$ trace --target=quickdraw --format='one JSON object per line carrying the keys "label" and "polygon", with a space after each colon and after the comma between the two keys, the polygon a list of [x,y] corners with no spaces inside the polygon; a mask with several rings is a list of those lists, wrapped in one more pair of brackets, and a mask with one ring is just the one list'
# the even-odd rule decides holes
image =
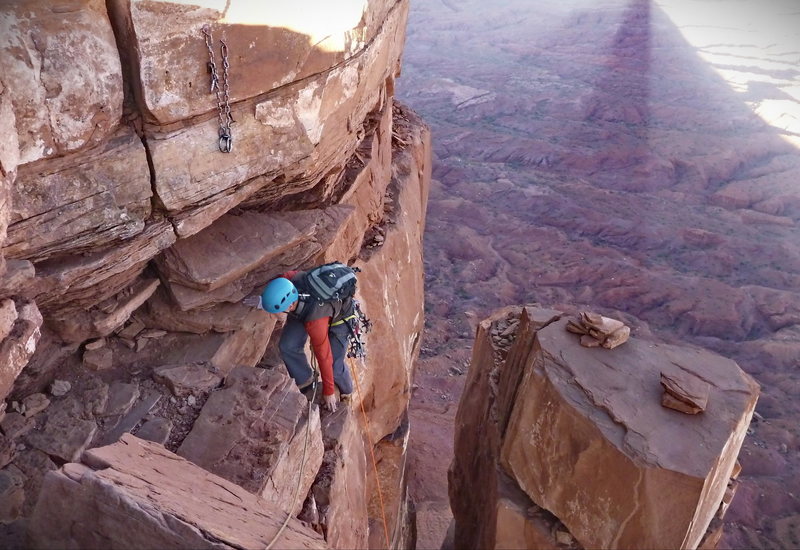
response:
{"label": "quickdraw", "polygon": [[220,39],[220,51],[222,62],[222,80],[220,81],[214,56],[213,41],[209,26],[204,26],[202,30],[209,55],[208,70],[210,77],[210,93],[215,93],[217,102],[219,126],[219,134],[218,147],[221,152],[228,153],[232,152],[233,142],[231,125],[234,121],[231,112],[229,93],[229,73],[228,48],[224,39]]}
{"label": "quickdraw", "polygon": [[347,357],[352,358],[366,358],[366,345],[363,339],[363,335],[369,332],[372,327],[372,323],[363,312],[358,301],[353,299],[353,315],[347,318],[347,324],[350,334],[348,341]]}

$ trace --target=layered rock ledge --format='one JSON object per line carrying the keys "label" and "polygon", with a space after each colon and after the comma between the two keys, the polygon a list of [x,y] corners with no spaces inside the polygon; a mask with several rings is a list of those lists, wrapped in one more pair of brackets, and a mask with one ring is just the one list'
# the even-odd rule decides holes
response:
{"label": "layered rock ledge", "polygon": [[[32,518],[32,541],[36,548],[104,548],[108,547],[250,549],[264,548],[278,532],[285,516],[282,510],[224,479],[210,473],[156,444],[124,434],[118,443],[86,451],[80,463],[68,463],[45,477],[41,497]],[[281,545],[288,548],[326,548],[323,537],[296,520],[290,520],[282,536]]]}
{"label": "layered rock ledge", "polygon": [[[719,523],[735,491],[736,459],[754,411],[760,387],[732,361],[704,350],[650,342],[635,338],[612,350],[582,347],[577,336],[565,330],[569,319],[560,312],[527,307],[503,310],[479,324],[469,376],[457,416],[455,455],[450,471],[450,496],[456,522],[456,547],[505,548],[510,539],[529,547],[555,547],[559,544],[588,548],[685,548],[710,547],[720,538]],[[661,373],[688,373],[709,384],[708,406],[703,413],[690,415],[662,406]]]}

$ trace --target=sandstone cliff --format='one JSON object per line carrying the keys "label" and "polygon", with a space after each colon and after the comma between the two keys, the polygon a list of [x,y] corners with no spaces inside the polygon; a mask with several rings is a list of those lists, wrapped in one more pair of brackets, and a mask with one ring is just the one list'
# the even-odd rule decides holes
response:
{"label": "sandstone cliff", "polygon": [[[0,7],[0,286],[0,539],[5,547],[128,546],[254,548],[268,544],[288,514],[293,517],[275,547],[354,548],[408,545],[410,513],[405,488],[406,410],[423,321],[422,236],[430,175],[430,134],[421,119],[393,100],[408,12],[407,0],[364,0],[341,6],[315,0],[258,7],[244,0],[200,5],[138,0],[82,0],[78,2],[17,2]],[[375,327],[367,338],[368,358],[353,365],[360,389],[350,406],[330,415],[311,406],[287,376],[274,348],[283,320],[240,304],[278,273],[336,259],[360,266],[358,297]],[[133,527],[138,520],[152,526],[146,534]],[[211,90],[212,62],[219,88]]]}
{"label": "sandstone cliff", "polygon": [[[527,307],[503,309],[479,325],[469,374],[456,418],[455,456],[449,474],[451,504],[455,518],[455,545],[459,548],[693,548],[713,548],[721,535],[721,520],[734,494],[739,467],[735,461],[752,417],[758,394],[758,385],[732,361],[707,351],[633,339],[613,350],[581,347],[579,338],[566,330],[569,317],[557,311]],[[692,377],[708,387],[707,409],[700,414],[690,415],[662,406],[661,375]]]}

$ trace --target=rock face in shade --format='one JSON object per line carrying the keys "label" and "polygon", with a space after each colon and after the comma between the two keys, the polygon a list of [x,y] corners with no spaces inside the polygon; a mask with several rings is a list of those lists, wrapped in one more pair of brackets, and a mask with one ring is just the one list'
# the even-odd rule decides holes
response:
{"label": "rock face in shade", "polygon": [[[223,388],[211,394],[193,428],[178,450],[178,454],[206,469],[229,480],[272,503],[278,508],[298,512],[322,462],[323,448],[318,408],[313,407],[311,419],[307,419],[308,403],[292,381],[282,370],[269,371],[250,367],[236,367],[227,377]],[[307,423],[311,421],[304,466],[301,470]],[[298,474],[301,475],[299,497],[291,509],[295,489],[298,484]]]}
{"label": "rock face in shade", "polygon": [[[344,180],[348,183],[346,192],[340,197],[340,204],[351,205],[355,210],[354,215],[340,228],[331,246],[325,252],[322,261],[327,262],[351,257],[362,248],[367,230],[391,213],[387,203],[387,191],[392,175],[392,136],[395,111],[392,100],[388,98],[381,112],[375,115],[374,125],[361,142],[347,163],[344,174]],[[315,189],[315,193],[324,197],[337,193],[334,182],[325,182],[329,184]]]}
{"label": "rock face in shade", "polygon": [[36,277],[26,285],[25,292],[33,295],[44,312],[58,319],[68,318],[77,311],[87,310],[131,287],[142,272],[151,258],[175,242],[175,235],[168,223],[162,221],[147,225],[139,235],[112,248],[89,254],[71,256],[62,259],[37,263]]}
{"label": "rock face in shade", "polygon": [[[527,540],[525,522],[516,511],[529,509],[531,500],[517,487],[515,492],[508,488],[516,485],[514,481],[503,483],[503,474],[499,466],[502,435],[508,416],[507,403],[513,403],[514,395],[509,388],[515,388],[521,373],[507,367],[502,358],[509,352],[506,345],[504,350],[496,343],[495,336],[511,327],[507,320],[520,320],[521,308],[506,308],[495,313],[478,325],[469,373],[456,418],[456,432],[453,461],[448,473],[450,503],[456,523],[455,544],[456,548],[503,548],[503,541]],[[539,310],[530,318],[523,317],[518,323],[530,327],[531,333],[558,318],[560,312]],[[516,338],[522,343],[530,345],[532,338],[524,338],[527,331],[516,329]],[[513,534],[503,531],[511,525],[522,525],[522,532]]]}
{"label": "rock face in shade", "polygon": [[67,317],[62,319],[54,326],[63,342],[78,343],[93,338],[98,338],[107,336],[122,326],[130,317],[132,313],[150,298],[160,284],[159,279],[147,278],[140,278],[114,296],[100,303],[99,307],[73,312]]}
{"label": "rock face in shade", "polygon": [[[42,495],[30,520],[33,548],[96,548],[107,547],[249,549],[264,548],[276,534],[284,519],[284,512],[266,501],[166,450],[162,446],[124,434],[120,441],[112,445],[89,450],[82,456],[83,463],[68,463],[45,477]],[[290,521],[278,543],[279,548],[326,548],[323,538],[294,519]]]}
{"label": "rock face in shade", "polygon": [[[458,413],[455,458],[450,472],[451,498],[457,523],[456,544],[472,540],[497,548],[497,474],[493,473],[498,466],[533,503],[554,515],[580,546],[595,548],[697,548],[720,507],[758,397],[758,385],[733,362],[710,352],[632,339],[615,350],[581,347],[577,336],[566,331],[567,318],[527,307],[520,314],[504,311],[481,324],[466,389]],[[710,384],[707,411],[689,416],[661,406],[660,372],[686,371]],[[520,318],[510,348],[499,346],[492,336],[492,324],[507,316]],[[471,491],[489,497],[463,501]],[[487,425],[487,430],[476,432],[477,425]],[[474,439],[481,432],[482,445]]]}
{"label": "rock face in shade", "polygon": [[14,307],[18,312],[11,325],[9,332],[0,342],[0,400],[4,399],[12,389],[14,381],[35,352],[41,334],[40,329],[43,319],[35,303],[21,301]]}
{"label": "rock face in shade", "polygon": [[9,122],[8,113],[2,106],[4,93],[0,91],[0,129],[15,129],[11,134],[3,132],[5,142],[10,134],[12,140],[19,143],[19,165],[42,159],[61,155],[99,142],[115,130],[122,114],[123,86],[119,54],[103,0],[82,0],[66,3],[45,3],[34,0],[4,3],[0,12],[0,90],[5,87],[13,108],[14,118]]}

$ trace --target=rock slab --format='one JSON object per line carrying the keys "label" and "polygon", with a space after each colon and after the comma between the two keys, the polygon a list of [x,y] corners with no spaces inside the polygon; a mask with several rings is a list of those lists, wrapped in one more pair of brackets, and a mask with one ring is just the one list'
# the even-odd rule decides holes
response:
{"label": "rock slab", "polygon": [[[323,447],[318,408],[313,408],[311,418],[307,418],[308,402],[297,389],[293,381],[281,370],[267,370],[250,367],[235,367],[226,378],[224,387],[210,395],[192,429],[177,451],[179,455],[261,497],[288,511],[291,507],[296,487],[300,484],[299,495],[306,495],[322,463]],[[301,470],[303,448],[306,444],[306,424],[311,422],[305,464]],[[302,506],[303,497],[299,497],[293,510],[297,514]]]}
{"label": "rock slab", "polygon": [[[33,548],[154,548],[263,549],[276,534],[284,519],[284,513],[266,501],[166,450],[162,446],[125,434],[117,444],[86,451],[80,463],[70,463],[45,477],[40,497],[29,523]],[[290,520],[276,547],[305,549],[326,548],[322,537],[295,520]]]}

